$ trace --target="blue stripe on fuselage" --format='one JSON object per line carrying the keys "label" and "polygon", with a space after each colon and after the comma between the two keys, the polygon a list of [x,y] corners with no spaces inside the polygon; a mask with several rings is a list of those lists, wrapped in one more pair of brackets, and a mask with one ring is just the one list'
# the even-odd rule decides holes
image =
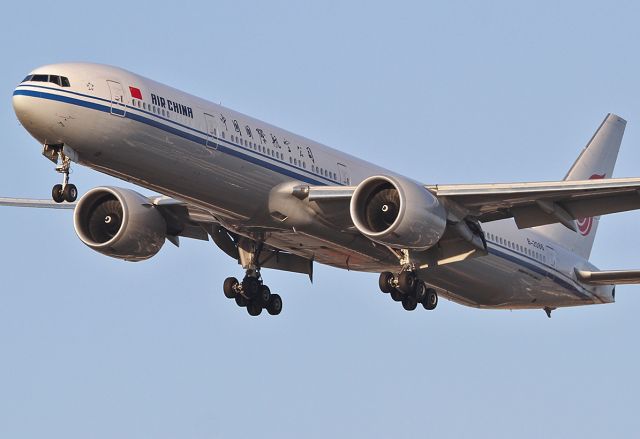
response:
{"label": "blue stripe on fuselage", "polygon": [[[325,186],[327,183],[307,175],[291,170],[279,165],[245,153],[229,147],[221,142],[243,149],[245,148],[235,144],[226,140],[218,138],[215,147],[219,151],[227,154],[247,161],[267,169],[310,184]],[[139,111],[134,107],[126,106],[126,113],[124,117],[153,127],[183,138],[192,142],[205,146],[213,146],[214,142],[187,132],[181,130],[158,121],[141,115],[130,110]],[[111,113],[111,106],[99,104],[72,97],[49,93],[22,89],[16,89],[13,94],[15,96],[19,95],[40,98],[55,101],[67,103],[107,113]],[[191,128],[184,126],[202,135],[207,136],[207,134]],[[95,98],[103,101],[101,98]],[[110,101],[104,101],[110,104]],[[338,185],[340,183],[332,182]]]}
{"label": "blue stripe on fuselage", "polygon": [[489,253],[501,258],[509,261],[521,267],[527,268],[527,269],[547,278],[565,289],[574,293],[581,298],[590,300],[594,297],[592,294],[583,292],[574,285],[562,278],[558,276],[552,271],[539,266],[528,261],[524,258],[513,255],[506,252],[498,245],[494,243],[488,243],[487,248]]}

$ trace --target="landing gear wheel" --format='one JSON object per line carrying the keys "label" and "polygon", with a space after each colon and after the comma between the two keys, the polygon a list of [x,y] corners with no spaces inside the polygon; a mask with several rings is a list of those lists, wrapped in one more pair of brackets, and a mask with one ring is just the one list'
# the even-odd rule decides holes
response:
{"label": "landing gear wheel", "polygon": [[277,294],[271,294],[270,300],[269,301],[266,307],[267,310],[270,315],[279,315],[282,309],[282,301],[281,297]]}
{"label": "landing gear wheel", "polygon": [[379,286],[380,290],[384,293],[390,293],[394,288],[393,283],[394,277],[393,273],[389,272],[383,272],[380,274],[379,281]]}
{"label": "landing gear wheel", "polygon": [[243,296],[239,294],[235,297],[236,304],[240,307],[246,307],[248,303],[248,300]]}
{"label": "landing gear wheel", "polygon": [[69,202],[73,202],[76,200],[78,193],[76,186],[72,184],[68,184],[64,187],[63,192],[63,197],[65,201]]}
{"label": "landing gear wheel", "polygon": [[438,296],[435,290],[430,288],[428,289],[427,290],[427,294],[426,299],[421,303],[423,303],[423,307],[427,310],[431,310],[435,309],[438,303]]}
{"label": "landing gear wheel", "polygon": [[52,199],[57,203],[61,203],[64,201],[63,188],[61,184],[57,184],[53,186],[52,191]]}
{"label": "landing gear wheel", "polygon": [[395,301],[398,302],[402,301],[403,295],[403,293],[398,290],[394,288],[390,293],[391,298]]}
{"label": "landing gear wheel", "polygon": [[415,294],[416,301],[419,303],[423,303],[425,300],[427,296],[427,288],[423,281],[418,281],[418,283],[416,287]]}
{"label": "landing gear wheel", "polygon": [[398,288],[406,294],[414,294],[416,286],[418,280],[414,272],[408,271],[403,271],[398,278]]}
{"label": "landing gear wheel", "polygon": [[416,309],[417,305],[417,301],[416,301],[415,297],[408,295],[402,299],[402,304],[404,309],[408,311],[412,311]]}
{"label": "landing gear wheel", "polygon": [[226,298],[232,299],[236,297],[237,295],[237,287],[239,283],[237,279],[233,277],[230,277],[225,279],[223,286],[223,291]]}
{"label": "landing gear wheel", "polygon": [[253,298],[257,295],[260,284],[257,278],[253,277],[245,277],[242,282],[242,292],[245,297],[249,299]]}
{"label": "landing gear wheel", "polygon": [[271,295],[270,290],[266,285],[262,285],[258,287],[258,293],[256,297],[254,299],[257,303],[264,307],[268,305]]}
{"label": "landing gear wheel", "polygon": [[250,302],[247,306],[247,310],[250,315],[253,316],[257,316],[261,314],[263,307],[258,303],[254,302]]}

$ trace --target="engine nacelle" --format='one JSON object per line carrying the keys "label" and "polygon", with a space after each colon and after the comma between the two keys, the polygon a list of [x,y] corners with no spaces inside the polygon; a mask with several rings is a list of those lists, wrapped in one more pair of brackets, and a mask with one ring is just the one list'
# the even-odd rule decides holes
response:
{"label": "engine nacelle", "polygon": [[444,207],[434,195],[422,186],[408,179],[392,176],[373,176],[366,179],[358,185],[351,199],[350,212],[353,223],[359,231],[373,241],[397,248],[419,250],[424,250],[436,244],[444,234],[447,216]]}
{"label": "engine nacelle", "polygon": [[166,223],[164,217],[146,197],[132,190],[113,187],[98,187],[89,191],[79,200],[74,212],[74,228],[81,241],[94,250],[111,257],[132,261],[139,261],[147,259],[155,255],[163,246],[166,236]]}

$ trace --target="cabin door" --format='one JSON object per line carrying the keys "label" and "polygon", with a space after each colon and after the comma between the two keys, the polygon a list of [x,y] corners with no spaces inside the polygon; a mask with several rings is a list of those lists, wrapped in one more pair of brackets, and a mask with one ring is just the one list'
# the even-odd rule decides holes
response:
{"label": "cabin door", "polygon": [[120,117],[124,117],[126,113],[126,107],[124,99],[124,89],[120,83],[115,81],[107,80],[108,85],[111,97],[111,114]]}
{"label": "cabin door", "polygon": [[218,140],[219,132],[216,119],[214,116],[206,113],[204,113],[205,123],[206,121],[207,139],[206,144],[207,148],[211,148],[215,151],[218,147]]}

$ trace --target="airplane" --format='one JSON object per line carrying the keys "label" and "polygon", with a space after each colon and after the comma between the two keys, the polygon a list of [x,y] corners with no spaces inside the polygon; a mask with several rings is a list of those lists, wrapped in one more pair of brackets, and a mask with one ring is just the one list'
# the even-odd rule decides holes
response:
{"label": "airplane", "polygon": [[[312,282],[314,262],[348,270],[380,273],[379,288],[410,312],[419,306],[432,311],[441,297],[470,307],[496,309],[543,309],[549,317],[555,308],[615,302],[615,285],[640,283],[640,270],[601,271],[588,261],[601,215],[640,209],[640,178],[611,178],[627,121],[614,114],[608,114],[562,181],[468,184],[425,184],[280,128],[117,67],[88,63],[63,63],[40,67],[30,72],[15,88],[11,102],[19,122],[42,146],[42,154],[54,164],[63,181],[52,188],[52,199],[1,198],[0,205],[26,207],[73,209],[74,228],[79,239],[94,251],[126,261],[143,261],[157,254],[167,240],[178,247],[181,237],[211,241],[242,266],[245,274],[241,281],[229,276],[223,283],[224,295],[255,317],[265,310],[272,315],[280,314],[283,300],[263,282],[262,269],[275,269],[308,275]],[[73,162],[161,194],[148,197],[130,189],[110,186],[92,188],[77,200],[78,190],[68,179]]]}

